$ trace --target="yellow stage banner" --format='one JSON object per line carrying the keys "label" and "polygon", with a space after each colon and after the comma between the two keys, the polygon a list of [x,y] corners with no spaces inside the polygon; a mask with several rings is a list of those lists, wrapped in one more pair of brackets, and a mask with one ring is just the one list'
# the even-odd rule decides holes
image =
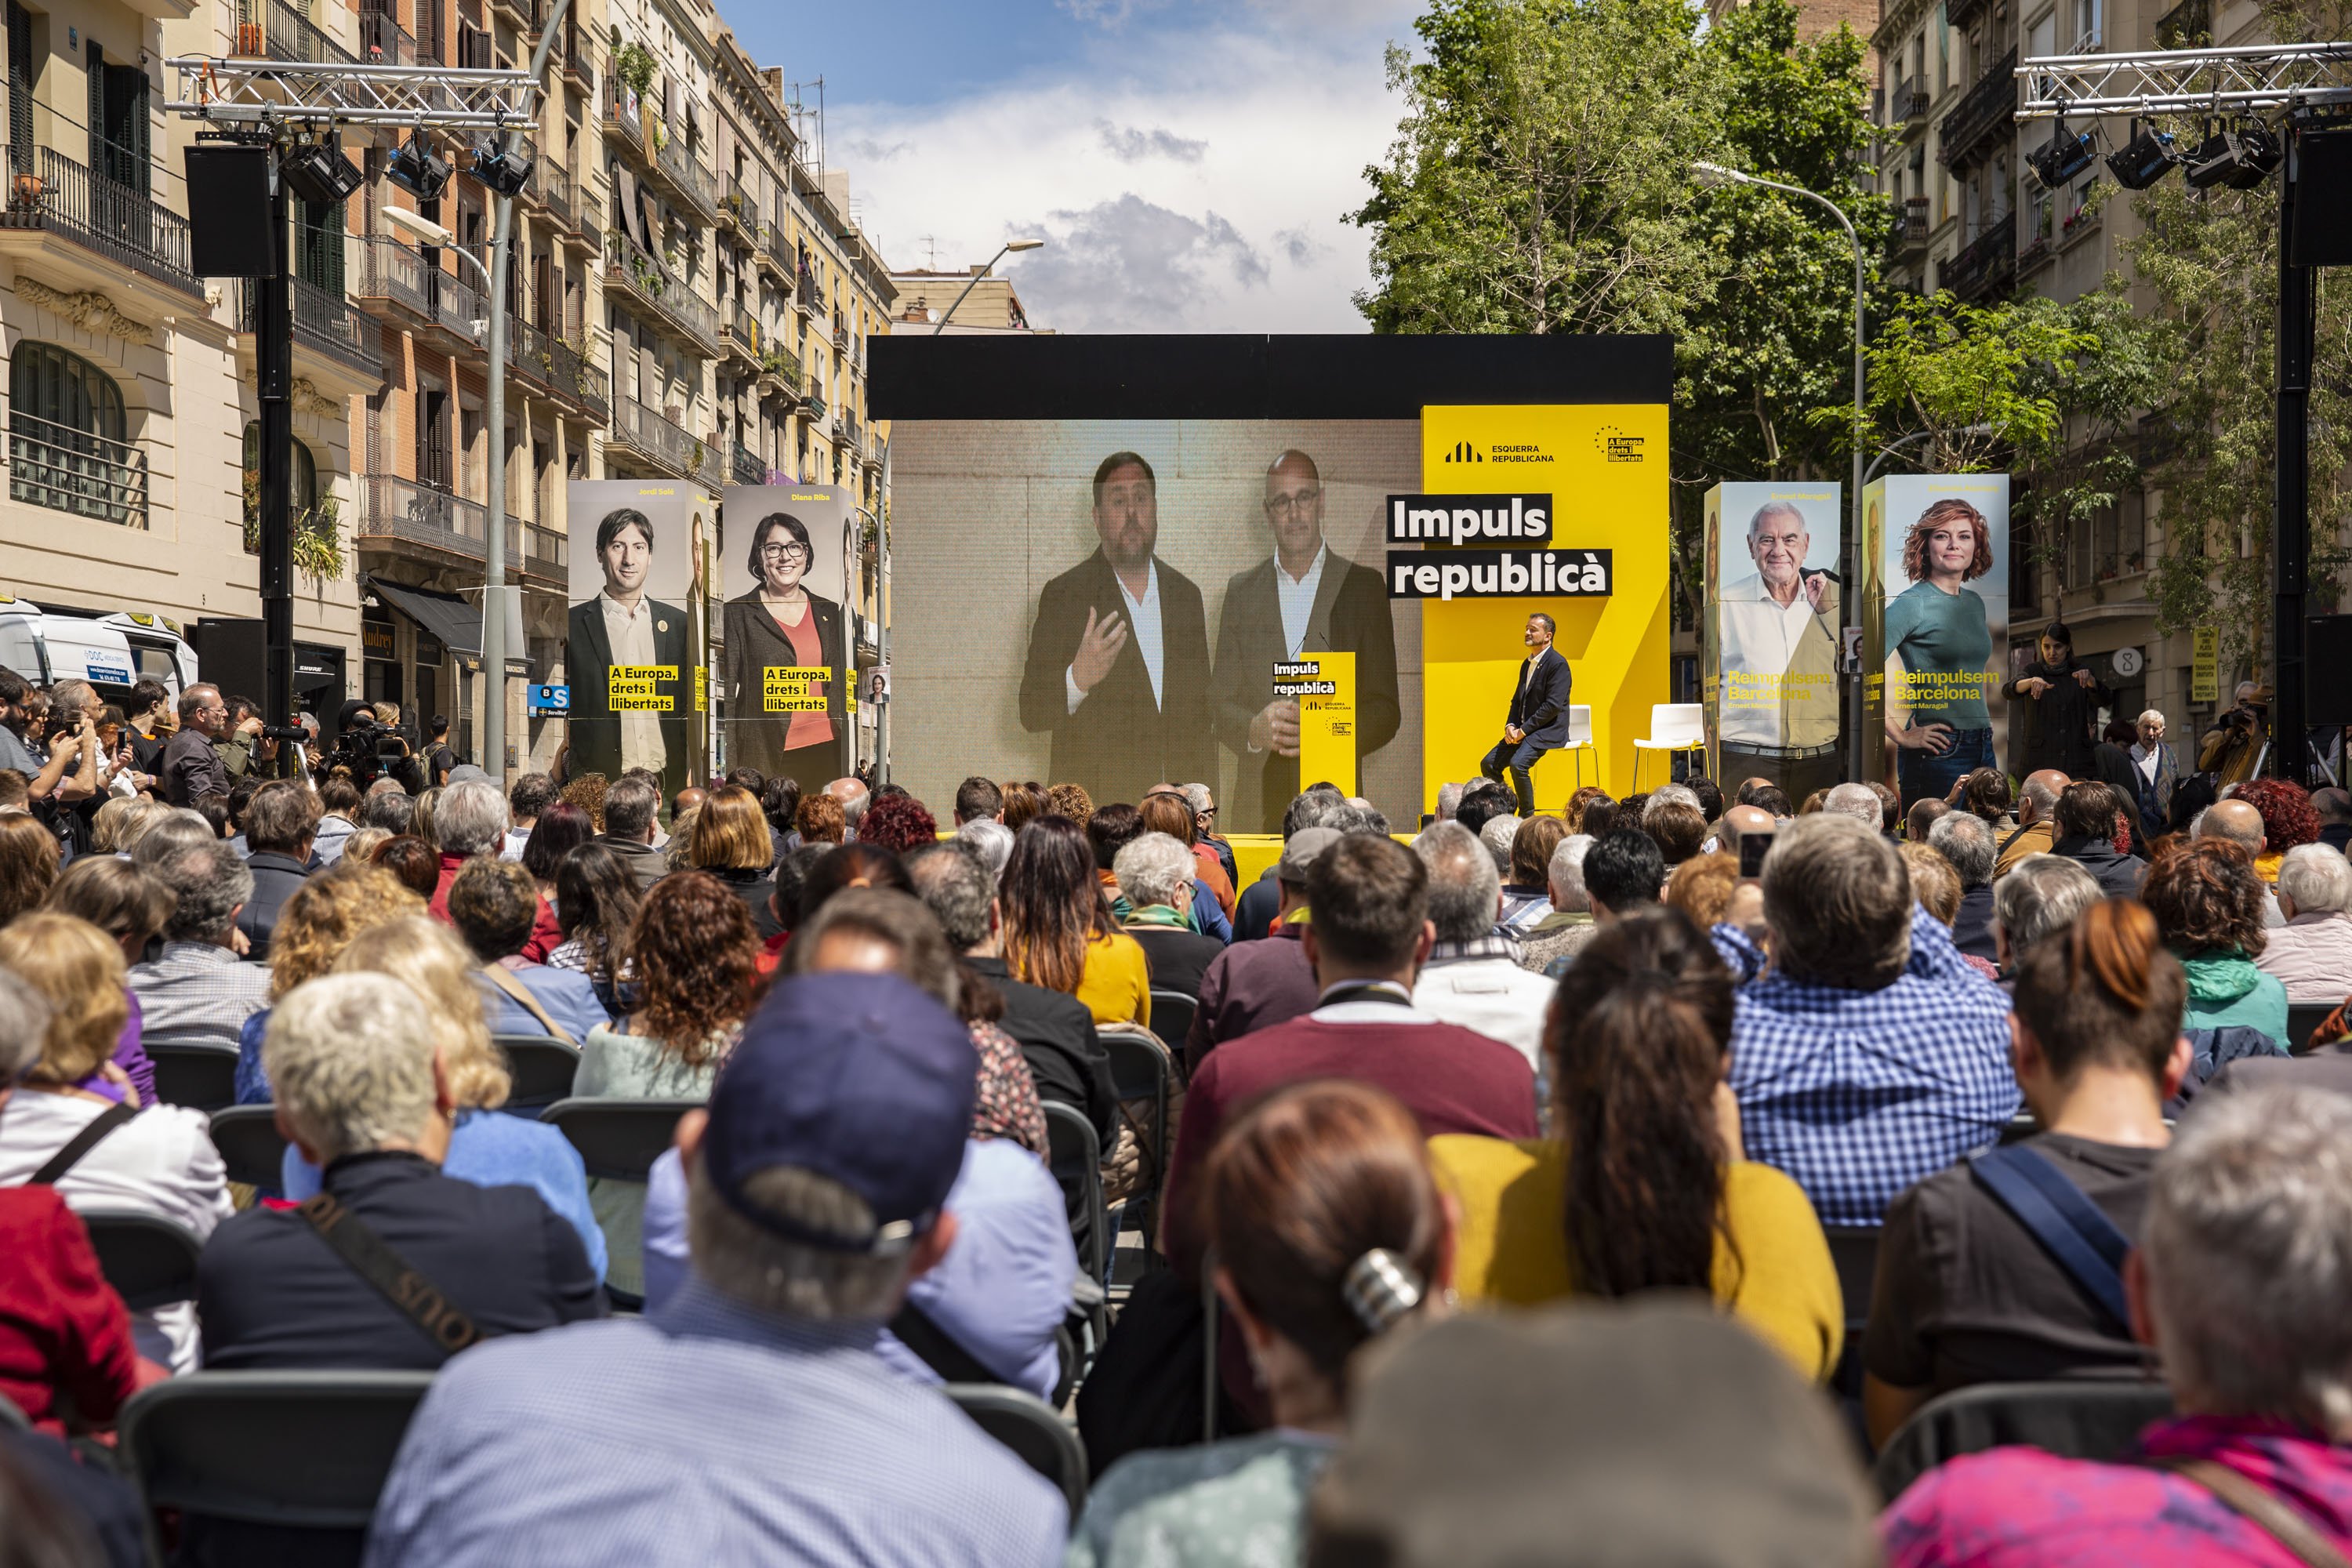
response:
{"label": "yellow stage banner", "polygon": [[1273,694],[1296,700],[1300,712],[1299,777],[1302,784],[1328,781],[1351,796],[1358,794],[1356,654],[1349,652],[1304,652],[1295,660],[1275,662]]}

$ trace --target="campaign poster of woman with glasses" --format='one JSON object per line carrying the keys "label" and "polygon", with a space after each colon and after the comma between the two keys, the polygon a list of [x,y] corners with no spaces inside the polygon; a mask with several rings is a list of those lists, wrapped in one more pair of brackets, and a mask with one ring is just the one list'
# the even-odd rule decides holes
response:
{"label": "campaign poster of woman with glasses", "polygon": [[719,666],[726,765],[755,767],[771,776],[793,776],[807,792],[847,773],[846,735],[851,689],[842,604],[842,542],[847,494],[826,488],[776,487],[728,489],[722,522],[723,652]]}

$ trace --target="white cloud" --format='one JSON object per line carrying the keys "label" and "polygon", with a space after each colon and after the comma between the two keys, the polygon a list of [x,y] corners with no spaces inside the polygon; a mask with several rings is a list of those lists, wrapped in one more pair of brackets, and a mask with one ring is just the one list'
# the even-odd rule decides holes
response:
{"label": "white cloud", "polygon": [[941,268],[985,261],[1007,237],[1034,233],[1048,247],[1008,260],[1034,322],[1064,331],[1362,331],[1349,295],[1368,282],[1366,234],[1342,220],[1366,199],[1363,166],[1383,160],[1400,112],[1381,73],[1384,43],[1410,38],[1411,5],[1323,0],[1300,13],[1245,8],[1214,29],[1107,36],[1082,64],[932,105],[835,105],[830,115],[835,147],[892,149],[896,156],[846,163],[863,216],[893,266],[921,265],[913,237],[935,236]]}

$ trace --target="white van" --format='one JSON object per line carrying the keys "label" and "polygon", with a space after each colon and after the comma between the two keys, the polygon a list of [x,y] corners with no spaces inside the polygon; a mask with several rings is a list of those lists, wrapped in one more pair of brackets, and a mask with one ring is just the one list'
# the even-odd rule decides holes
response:
{"label": "white van", "polygon": [[0,663],[37,686],[76,678],[91,682],[108,702],[126,706],[131,685],[144,677],[162,682],[174,703],[182,690],[197,680],[197,660],[175,621],[153,614],[120,612],[98,616],[50,611],[0,592]]}

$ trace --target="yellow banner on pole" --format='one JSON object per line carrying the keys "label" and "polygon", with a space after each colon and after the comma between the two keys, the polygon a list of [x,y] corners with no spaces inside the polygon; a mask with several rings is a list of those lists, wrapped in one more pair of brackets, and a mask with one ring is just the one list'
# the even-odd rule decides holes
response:
{"label": "yellow banner on pole", "polygon": [[1311,652],[1274,665],[1274,694],[1296,700],[1300,712],[1299,776],[1303,785],[1328,781],[1351,796],[1359,793],[1358,772],[1356,656],[1353,652]]}
{"label": "yellow banner on pole", "polygon": [[2193,629],[2193,644],[2190,701],[2196,703],[2215,702],[2219,699],[2218,664],[2219,637],[2218,628],[2200,626]]}

